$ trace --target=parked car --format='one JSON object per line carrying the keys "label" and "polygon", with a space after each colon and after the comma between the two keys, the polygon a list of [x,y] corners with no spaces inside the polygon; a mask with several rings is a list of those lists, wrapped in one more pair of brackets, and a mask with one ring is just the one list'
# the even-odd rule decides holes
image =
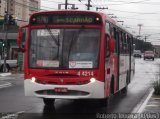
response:
{"label": "parked car", "polygon": [[134,57],[138,57],[141,58],[142,56],[142,54],[140,50],[134,50],[134,55],[133,53]]}
{"label": "parked car", "polygon": [[[11,68],[14,68],[18,66],[17,60],[6,60],[6,72],[9,72]],[[4,72],[4,59],[1,59],[0,57],[0,72]]]}
{"label": "parked car", "polygon": [[155,55],[153,51],[145,51],[144,54],[144,61],[146,59],[150,59],[154,60]]}

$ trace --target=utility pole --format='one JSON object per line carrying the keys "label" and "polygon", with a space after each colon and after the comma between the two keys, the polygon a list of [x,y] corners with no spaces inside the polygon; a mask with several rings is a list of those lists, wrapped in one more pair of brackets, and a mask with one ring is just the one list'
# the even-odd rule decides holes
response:
{"label": "utility pole", "polygon": [[7,52],[8,36],[8,31],[9,17],[9,12],[8,14],[9,10],[9,0],[7,0],[6,10],[5,15],[5,22],[4,26],[5,34],[4,44],[5,44],[3,49],[4,57],[4,61],[3,72],[6,72],[6,68],[7,70],[6,66]]}
{"label": "utility pole", "polygon": [[[84,4],[87,6],[87,10],[90,10],[90,7],[92,7],[91,2],[91,0],[88,0],[88,4]],[[79,0],[77,1],[82,2],[82,0]]]}
{"label": "utility pole", "polygon": [[65,0],[65,9],[67,9],[68,1],[69,0]]}
{"label": "utility pole", "polygon": [[145,38],[145,43],[147,39],[147,36],[145,36],[144,40]]}
{"label": "utility pole", "polygon": [[141,28],[143,24],[138,24],[139,28],[139,36],[141,36]]}
{"label": "utility pole", "polygon": [[90,10],[90,7],[92,7],[91,4],[91,0],[88,0],[87,9],[88,10]]}

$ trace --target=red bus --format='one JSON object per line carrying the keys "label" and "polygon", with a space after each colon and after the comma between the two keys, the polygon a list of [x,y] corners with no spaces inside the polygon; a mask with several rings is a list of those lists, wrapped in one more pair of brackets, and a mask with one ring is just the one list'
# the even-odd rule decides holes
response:
{"label": "red bus", "polygon": [[91,11],[69,10],[55,11],[39,12],[34,14],[30,17],[29,24],[25,26],[20,28],[18,37],[17,41],[20,49],[24,52],[24,80],[25,96],[35,96],[39,97],[43,99],[45,105],[49,105],[54,104],[55,99],[98,99],[102,101],[106,101],[110,96],[120,91],[126,94],[128,84],[130,83],[134,72],[133,43],[133,36],[129,32],[124,29],[108,16],[103,13],[95,12]]}

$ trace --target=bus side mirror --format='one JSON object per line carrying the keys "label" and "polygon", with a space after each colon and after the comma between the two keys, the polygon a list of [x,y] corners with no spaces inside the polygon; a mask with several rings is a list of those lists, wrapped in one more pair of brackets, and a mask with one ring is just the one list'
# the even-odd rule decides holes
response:
{"label": "bus side mirror", "polygon": [[109,52],[112,53],[113,53],[115,48],[115,44],[114,39],[113,41],[110,37],[108,41]]}
{"label": "bus side mirror", "polygon": [[19,31],[18,34],[17,43],[20,48],[22,41],[22,31]]}
{"label": "bus side mirror", "polygon": [[19,51],[24,53],[25,51],[25,45],[24,47],[25,39],[25,32],[24,32],[27,27],[28,26],[23,26],[25,27],[20,27],[18,31],[17,44],[19,48]]}

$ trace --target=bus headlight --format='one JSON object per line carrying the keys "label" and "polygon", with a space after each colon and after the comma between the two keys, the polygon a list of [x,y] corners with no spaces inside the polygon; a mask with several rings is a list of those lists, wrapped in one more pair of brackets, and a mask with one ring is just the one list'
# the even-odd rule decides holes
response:
{"label": "bus headlight", "polygon": [[90,81],[92,83],[93,83],[97,80],[95,78],[91,78]]}
{"label": "bus headlight", "polygon": [[36,79],[35,77],[32,77],[31,80],[33,83],[37,80]]}

